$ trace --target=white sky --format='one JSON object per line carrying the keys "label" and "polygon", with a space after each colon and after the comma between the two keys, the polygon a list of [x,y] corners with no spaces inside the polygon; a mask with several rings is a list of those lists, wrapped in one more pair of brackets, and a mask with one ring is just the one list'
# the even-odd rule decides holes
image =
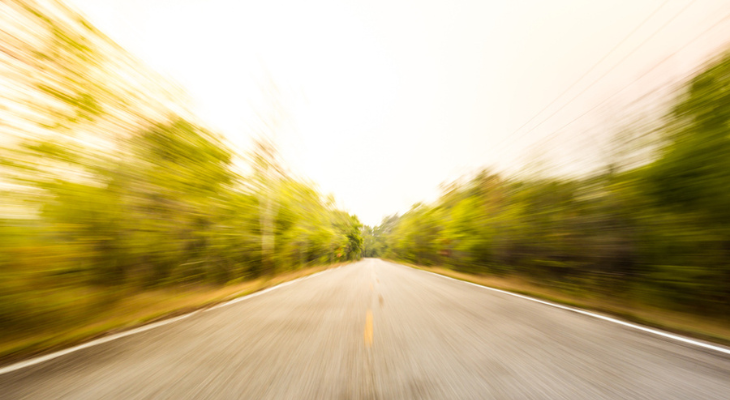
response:
{"label": "white sky", "polygon": [[[517,170],[546,144],[540,139],[551,136],[564,153],[579,154],[598,126],[610,126],[618,114],[605,111],[590,114],[556,136],[553,132],[627,85],[730,12],[727,0],[670,1],[658,0],[445,1],[366,0],[252,1],[230,0],[66,0],[82,11],[98,28],[149,65],[186,87],[200,116],[243,148],[249,144],[256,110],[265,111],[268,104],[261,90],[268,75],[276,82],[292,122],[274,136],[291,170],[316,182],[324,193],[333,193],[340,204],[368,224],[377,225],[383,216],[407,210],[414,202],[434,200],[440,184],[483,166]],[[686,75],[730,38],[730,16],[722,23],[610,101],[613,109],[619,109],[648,91]],[[555,98],[662,4],[661,10],[563,98],[519,132],[514,132]],[[607,72],[596,84],[541,125],[529,130]],[[617,67],[612,67],[650,36],[656,35]]]}

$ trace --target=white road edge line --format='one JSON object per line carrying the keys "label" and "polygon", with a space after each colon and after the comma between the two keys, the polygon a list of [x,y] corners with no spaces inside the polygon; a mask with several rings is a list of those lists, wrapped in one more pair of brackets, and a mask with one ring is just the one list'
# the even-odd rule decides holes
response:
{"label": "white road edge line", "polygon": [[581,314],[617,324],[677,341],[685,343],[730,355],[730,348],[701,341],[682,336],[657,329],[644,326],[591,312],[581,309],[562,305],[519,294],[466,281],[453,278],[432,272],[413,268],[420,271],[458,282],[464,283],[478,287],[535,302],[561,309]]}
{"label": "white road edge line", "polygon": [[115,334],[107,336],[59,351],[27,360],[8,365],[4,367],[0,368],[0,375],[6,374],[12,372],[48,361],[77,351],[105,343],[128,336],[144,332],[188,318],[198,313],[210,311],[240,302],[289,285],[298,281],[302,281],[332,270],[340,268],[341,266],[328,269],[309,275],[289,281],[283,282],[274,286],[222,303],[210,308],[197,310],[174,318],[167,319]]}

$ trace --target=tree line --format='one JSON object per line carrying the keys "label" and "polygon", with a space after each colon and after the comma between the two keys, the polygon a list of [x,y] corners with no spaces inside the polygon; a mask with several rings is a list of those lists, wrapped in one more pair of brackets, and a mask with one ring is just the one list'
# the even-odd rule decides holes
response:
{"label": "tree line", "polygon": [[[1,82],[6,89],[0,109],[2,129],[2,204],[0,211],[0,324],[8,335],[53,320],[73,321],[76,316],[102,310],[124,296],[157,288],[193,285],[221,285],[307,266],[359,259],[363,245],[358,218],[338,209],[330,198],[321,195],[312,184],[294,177],[283,169],[273,143],[261,138],[249,154],[237,154],[221,136],[205,128],[188,109],[181,89],[153,73],[61,2],[13,1],[0,3],[0,44],[3,48]],[[79,304],[91,305],[92,309],[80,309]]]}
{"label": "tree line", "polygon": [[416,204],[403,215],[386,218],[380,226],[364,228],[365,255],[386,257],[424,265],[441,265],[472,273],[525,277],[534,282],[572,293],[589,293],[689,312],[726,317],[730,311],[730,55],[726,54],[709,64],[688,80],[660,124],[659,138],[651,141],[651,157],[635,165],[614,164],[593,174],[578,178],[511,176],[484,171],[447,187],[442,196],[432,204]]}

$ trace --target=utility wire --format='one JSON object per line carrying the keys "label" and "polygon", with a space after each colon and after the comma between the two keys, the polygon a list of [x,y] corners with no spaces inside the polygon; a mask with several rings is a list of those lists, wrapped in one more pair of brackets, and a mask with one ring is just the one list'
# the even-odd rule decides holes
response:
{"label": "utility wire", "polygon": [[652,18],[670,1],[666,0],[658,7],[638,25],[631,31],[600,59],[595,63],[582,75],[570,85],[547,105],[534,115],[526,122],[515,130],[512,134],[516,133],[526,126],[538,116],[548,109],[587,76],[599,65],[604,61],[612,54]]}
{"label": "utility wire", "polygon": [[[676,13],[659,28],[656,30],[637,46],[628,53],[604,73],[593,81],[566,103],[536,125],[515,138],[512,142],[521,138],[533,131],[573,102],[579,97],[614,70],[627,59],[634,54],[647,43],[670,24],[697,0],[692,0]],[[513,136],[518,131],[515,131],[497,144],[495,148],[499,150],[503,148],[503,144],[507,143],[506,140]]]}
{"label": "utility wire", "polygon": [[[628,84],[599,103],[562,126],[558,129],[545,136],[542,140],[547,140],[552,136],[557,134],[564,129],[590,113],[603,106],[610,100],[618,95],[630,87],[676,55],[695,42],[703,36],[730,18],[730,12],[714,24],[702,32],[686,43],[679,49],[663,59],[658,63]],[[693,76],[694,71],[685,77],[686,78]]]}

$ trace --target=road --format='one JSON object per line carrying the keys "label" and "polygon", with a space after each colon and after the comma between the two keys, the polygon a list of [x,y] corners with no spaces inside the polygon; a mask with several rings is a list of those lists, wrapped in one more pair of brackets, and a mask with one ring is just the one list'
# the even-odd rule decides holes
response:
{"label": "road", "polygon": [[627,327],[379,260],[367,259],[229,305],[198,313],[186,319],[76,351],[45,362],[0,375],[0,399],[475,399],[730,399],[730,356]]}

